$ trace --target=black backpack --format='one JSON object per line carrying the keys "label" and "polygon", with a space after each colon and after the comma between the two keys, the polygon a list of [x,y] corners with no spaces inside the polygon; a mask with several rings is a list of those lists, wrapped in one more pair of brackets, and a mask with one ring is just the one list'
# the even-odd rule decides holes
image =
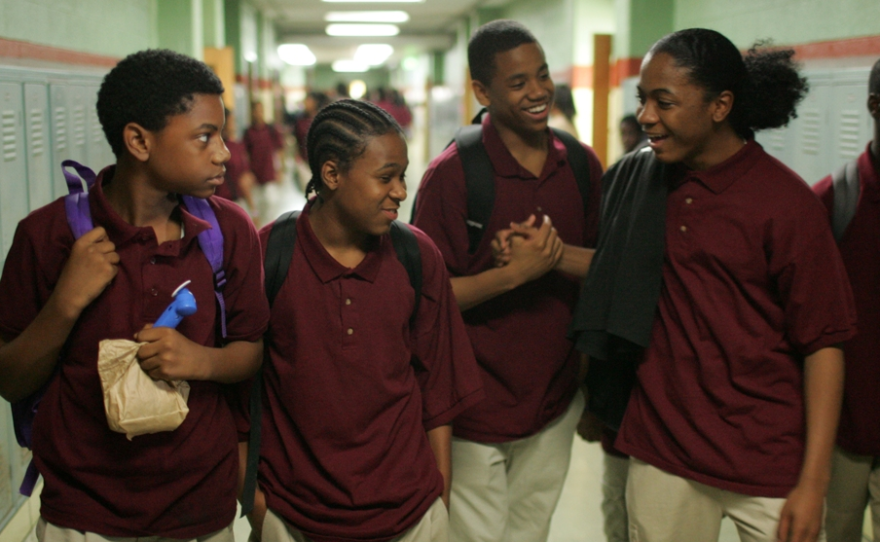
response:
{"label": "black backpack", "polygon": [[[494,169],[482,141],[482,132],[481,119],[486,110],[482,109],[473,120],[472,124],[458,129],[453,140],[449,145],[456,144],[463,167],[467,194],[467,224],[469,239],[468,254],[475,254],[485,233],[485,227],[491,216],[494,203]],[[589,162],[586,150],[574,136],[562,130],[551,128],[555,136],[562,141],[567,150],[569,164],[574,174],[581,195],[585,218],[587,216],[591,183]]]}
{"label": "black backpack", "polygon": [[[302,211],[291,211],[282,215],[274,222],[269,235],[264,263],[265,275],[265,291],[271,308],[277,295],[287,276],[294,252],[296,237],[296,222]],[[241,505],[243,517],[253,509],[261,442],[262,394],[262,367],[254,377],[249,398],[250,424],[249,445],[246,472]],[[391,225],[390,237],[398,259],[406,270],[412,287],[415,292],[415,301],[413,311],[410,317],[410,327],[414,324],[418,311],[422,286],[422,265],[420,251],[416,237],[408,226],[395,220]]]}
{"label": "black backpack", "polygon": [[851,161],[842,166],[832,174],[834,200],[832,210],[832,229],[835,240],[839,243],[843,235],[856,212],[860,193],[860,182],[857,161]]}

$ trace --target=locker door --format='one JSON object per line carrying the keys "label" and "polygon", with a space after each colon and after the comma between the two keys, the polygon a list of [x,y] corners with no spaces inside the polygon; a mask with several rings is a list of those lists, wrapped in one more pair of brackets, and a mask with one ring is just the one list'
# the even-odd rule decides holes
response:
{"label": "locker door", "polygon": [[69,104],[70,134],[70,146],[71,157],[79,162],[89,166],[95,169],[89,162],[87,143],[89,136],[87,128],[87,119],[89,103],[90,102],[88,88],[77,85],[73,85],[69,88],[70,98]]}
{"label": "locker door", "polygon": [[11,412],[8,403],[3,402],[0,406],[0,531],[12,515],[14,498],[16,494],[12,478],[11,458],[15,451],[10,449],[15,442],[14,433],[11,426]]}
{"label": "locker door", "polygon": [[85,92],[87,116],[86,119],[86,126],[88,137],[87,145],[88,165],[97,172],[116,161],[113,155],[102,129],[97,113],[96,104],[98,87],[87,87]]}
{"label": "locker door", "polygon": [[845,70],[835,73],[830,100],[828,105],[834,139],[828,169],[828,173],[861,154],[872,137],[872,121],[867,108],[869,69]]}
{"label": "locker door", "polygon": [[2,139],[0,143],[0,240],[2,244],[0,251],[0,261],[5,261],[5,257],[11,245],[17,223],[28,213],[28,198],[26,152],[26,143],[24,137],[23,112],[23,91],[21,83],[0,83],[0,131]]}
{"label": "locker door", "polygon": [[66,184],[59,165],[64,159],[72,158],[69,140],[70,136],[68,89],[63,83],[52,83],[49,88],[51,123],[51,131],[53,142],[51,157],[51,164],[55,165],[51,170],[53,182],[53,198],[56,199],[67,194]]}
{"label": "locker door", "polygon": [[51,139],[48,102],[48,85],[37,83],[26,83],[24,89],[26,134],[28,146],[27,160],[28,178],[29,209],[32,211],[49,203],[53,200],[52,187],[52,171],[50,145]]}
{"label": "locker door", "polygon": [[823,72],[807,73],[811,90],[798,109],[798,118],[791,128],[794,132],[795,145],[791,157],[791,163],[787,164],[808,182],[814,182],[827,174],[827,166],[831,152],[832,136],[830,132],[829,117],[826,109],[831,92],[831,79],[830,74]]}

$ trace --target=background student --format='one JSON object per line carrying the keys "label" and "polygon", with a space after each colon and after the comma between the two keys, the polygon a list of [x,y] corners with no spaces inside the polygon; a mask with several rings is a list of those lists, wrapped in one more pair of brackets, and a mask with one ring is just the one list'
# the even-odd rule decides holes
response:
{"label": "background student", "polygon": [[[876,286],[880,270],[877,246],[880,239],[880,103],[880,60],[870,70],[867,109],[873,120],[874,136],[864,152],[838,174],[845,182],[851,177],[857,182],[848,187],[857,204],[848,224],[834,224],[841,255],[853,289],[859,324],[859,334],[842,345],[847,362],[843,402],[827,500],[826,530],[829,542],[858,542],[862,540],[863,520],[866,506],[870,506],[874,533],[880,534],[880,435],[878,428],[880,413],[877,408],[876,391],[880,385],[880,310],[880,297]],[[814,190],[821,198],[834,223],[837,197],[844,198],[847,194],[835,194],[837,187],[830,175],[814,186]]]}

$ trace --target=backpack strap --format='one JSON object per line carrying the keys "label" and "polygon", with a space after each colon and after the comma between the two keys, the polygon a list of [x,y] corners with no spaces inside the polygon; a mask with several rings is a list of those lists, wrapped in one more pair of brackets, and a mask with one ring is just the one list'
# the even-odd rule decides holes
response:
{"label": "backpack strap", "polygon": [[479,246],[485,232],[485,228],[489,221],[494,203],[495,190],[494,183],[494,168],[482,142],[482,126],[477,124],[459,127],[454,139],[465,175],[465,182],[467,194],[467,225],[469,241],[468,254],[474,254]]}
{"label": "backpack strap", "polygon": [[843,165],[832,174],[833,188],[832,229],[835,240],[839,243],[856,212],[861,189],[858,170],[857,161],[852,161]]}
{"label": "backpack strap", "polygon": [[391,225],[390,236],[399,261],[407,271],[410,283],[415,292],[415,300],[413,310],[410,319],[410,327],[414,325],[418,312],[420,301],[423,280],[422,275],[422,266],[420,250],[415,234],[404,222],[394,221]]}
{"label": "backpack strap", "polygon": [[201,249],[211,266],[214,280],[214,292],[220,308],[221,335],[224,340],[227,336],[225,299],[222,293],[226,283],[225,271],[223,265],[224,237],[215,213],[207,199],[203,199],[190,196],[181,196],[191,214],[209,223],[211,227],[198,234],[197,239]]}
{"label": "backpack strap", "polygon": [[[294,252],[296,237],[296,222],[302,211],[290,211],[280,216],[272,226],[266,246],[266,252],[264,265],[266,294],[271,307],[287,276]],[[261,442],[262,398],[262,367],[253,378],[249,399],[250,427],[247,463],[241,503],[243,517],[252,511],[257,484]],[[420,250],[415,235],[407,225],[401,222],[395,221],[391,225],[390,236],[398,259],[405,269],[415,293],[415,299],[413,311],[410,317],[410,326],[414,324],[418,311],[422,288],[422,266]]]}
{"label": "backpack strap", "polygon": [[[94,228],[89,206],[87,189],[92,187],[96,179],[95,171],[73,160],[64,160],[61,165],[69,193],[64,199],[67,220],[75,239],[79,239],[84,234]],[[67,171],[67,167],[73,167],[79,175],[78,176]]]}
{"label": "backpack strap", "polygon": [[590,168],[588,156],[586,151],[580,142],[572,135],[562,130],[551,128],[555,136],[562,141],[567,150],[567,157],[569,165],[574,175],[581,196],[585,220],[588,216],[590,195],[591,195],[591,187]]}

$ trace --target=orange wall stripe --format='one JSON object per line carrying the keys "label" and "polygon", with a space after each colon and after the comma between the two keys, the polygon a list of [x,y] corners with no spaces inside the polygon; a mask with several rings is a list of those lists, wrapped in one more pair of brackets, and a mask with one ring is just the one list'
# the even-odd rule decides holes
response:
{"label": "orange wall stripe", "polygon": [[119,58],[75,51],[43,45],[20,41],[0,38],[0,57],[37,60],[56,62],[68,64],[89,65],[93,66],[112,67],[119,63]]}
{"label": "orange wall stripe", "polygon": [[795,50],[798,60],[828,58],[834,58],[864,56],[880,56],[880,35],[876,35],[850,39],[827,41],[788,46]]}

